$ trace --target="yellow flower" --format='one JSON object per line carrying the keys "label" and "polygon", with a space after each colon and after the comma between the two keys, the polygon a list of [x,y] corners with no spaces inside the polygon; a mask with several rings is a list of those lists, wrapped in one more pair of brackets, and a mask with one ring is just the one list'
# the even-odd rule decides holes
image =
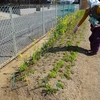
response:
{"label": "yellow flower", "polygon": [[35,43],[36,42],[32,42],[33,46]]}
{"label": "yellow flower", "polygon": [[18,55],[22,58],[23,57],[22,54],[20,54]]}
{"label": "yellow flower", "polygon": [[48,32],[48,34],[51,34],[51,32]]}
{"label": "yellow flower", "polygon": [[58,16],[55,17],[58,18]]}
{"label": "yellow flower", "polygon": [[63,24],[66,24],[66,21],[64,21]]}
{"label": "yellow flower", "polygon": [[34,39],[34,43],[36,40],[37,39]]}

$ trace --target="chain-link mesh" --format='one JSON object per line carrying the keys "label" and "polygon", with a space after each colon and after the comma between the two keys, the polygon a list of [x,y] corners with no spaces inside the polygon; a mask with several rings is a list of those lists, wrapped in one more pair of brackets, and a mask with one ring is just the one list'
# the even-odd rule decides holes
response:
{"label": "chain-link mesh", "polygon": [[0,65],[1,65],[5,62],[13,57],[20,51],[34,41],[34,39],[37,39],[42,36],[47,32],[53,27],[56,25],[56,16],[61,17],[69,13],[70,12],[74,12],[76,7],[76,11],[79,7],[77,7],[74,5],[62,5],[58,4],[60,5],[19,5],[21,6],[17,5],[16,6],[10,5],[0,6]]}

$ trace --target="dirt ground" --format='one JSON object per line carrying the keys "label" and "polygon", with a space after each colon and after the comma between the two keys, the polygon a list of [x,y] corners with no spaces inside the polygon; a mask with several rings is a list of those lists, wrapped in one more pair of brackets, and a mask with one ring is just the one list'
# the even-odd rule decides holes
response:
{"label": "dirt ground", "polygon": [[[15,84],[15,88],[12,88],[11,83],[11,77],[12,73],[16,71],[18,69],[18,65],[20,61],[21,63],[21,58],[18,59],[13,61],[12,63],[7,65],[0,70],[0,80],[1,78],[0,85],[0,100],[100,100],[100,58],[100,52],[98,52],[98,54],[94,56],[88,56],[83,53],[84,49],[88,49],[89,51],[89,44],[88,37],[89,37],[91,33],[89,29],[89,24],[87,20],[86,24],[86,28],[84,32],[84,37],[79,45],[78,49],[78,53],[77,57],[75,61],[75,64],[71,69],[73,73],[70,74],[71,79],[67,79],[64,77],[62,76],[61,78],[61,72],[64,72],[65,69],[62,68],[59,72],[56,78],[53,78],[49,80],[50,84],[52,85],[52,87],[56,88],[56,83],[59,79],[64,85],[64,87],[62,90],[61,88],[54,94],[47,94],[47,96],[43,90],[44,88],[40,86],[39,88],[39,84],[42,84],[44,79],[52,69],[54,65],[53,64],[59,61],[63,56],[66,51],[66,46],[62,45],[58,42],[57,42],[53,48],[51,48],[49,52],[44,56],[35,64],[30,66],[31,69],[35,69],[36,70],[34,74],[30,74],[28,77],[29,83],[27,86],[26,82],[20,81],[22,82],[16,82]],[[66,41],[66,39],[63,40]],[[63,63],[66,64],[68,63]]]}

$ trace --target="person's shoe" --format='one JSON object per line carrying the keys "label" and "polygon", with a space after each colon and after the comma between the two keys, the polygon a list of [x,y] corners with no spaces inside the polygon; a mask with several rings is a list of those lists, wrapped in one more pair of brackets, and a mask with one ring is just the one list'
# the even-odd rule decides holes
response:
{"label": "person's shoe", "polygon": [[87,56],[92,56],[98,54],[96,53],[95,53],[90,50],[89,49],[86,53]]}

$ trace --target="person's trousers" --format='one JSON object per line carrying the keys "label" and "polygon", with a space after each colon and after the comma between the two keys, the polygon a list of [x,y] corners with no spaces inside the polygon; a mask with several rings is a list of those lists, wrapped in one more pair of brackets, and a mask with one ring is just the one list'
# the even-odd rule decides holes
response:
{"label": "person's trousers", "polygon": [[99,49],[100,45],[100,27],[96,28],[93,28],[91,27],[92,34],[91,35],[89,38],[91,51],[94,53],[97,53]]}

